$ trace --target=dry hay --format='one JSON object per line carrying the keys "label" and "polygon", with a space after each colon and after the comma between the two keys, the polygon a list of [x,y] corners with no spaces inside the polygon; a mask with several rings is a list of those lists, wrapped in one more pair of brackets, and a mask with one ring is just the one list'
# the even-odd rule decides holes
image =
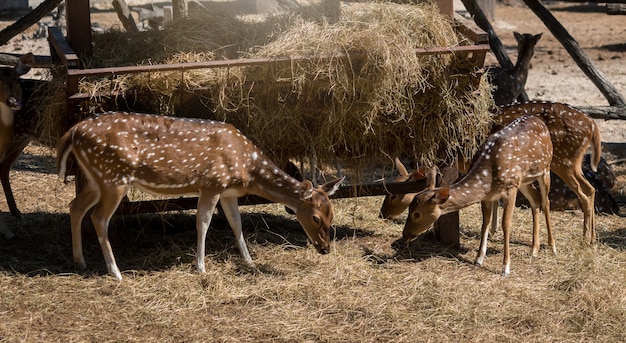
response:
{"label": "dry hay", "polygon": [[161,31],[135,34],[114,32],[94,36],[94,58],[86,63],[91,67],[187,62],[241,58],[292,58],[291,63],[267,65],[121,75],[116,77],[80,80],[80,91],[93,94],[92,102],[83,105],[83,113],[95,113],[111,107],[98,96],[117,92],[125,94],[126,98],[117,98],[115,107],[130,107],[135,110],[172,115],[197,116],[183,92],[203,89],[200,99],[203,107],[201,116],[233,123],[274,159],[281,161],[313,156],[326,164],[339,158],[345,163],[357,166],[401,154],[414,156],[421,164],[454,160],[458,153],[469,160],[487,134],[488,109],[493,105],[489,85],[483,77],[476,85],[475,66],[464,57],[451,54],[416,55],[415,48],[454,47],[471,43],[458,33],[433,4],[416,4],[370,3],[339,6],[337,1],[328,0],[311,6],[291,5],[288,11],[253,21],[220,14],[210,14],[200,11],[194,17],[174,22]]}

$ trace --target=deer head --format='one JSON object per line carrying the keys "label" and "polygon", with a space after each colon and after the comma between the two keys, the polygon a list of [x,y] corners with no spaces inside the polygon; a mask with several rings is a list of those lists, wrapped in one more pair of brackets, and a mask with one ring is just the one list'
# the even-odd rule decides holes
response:
{"label": "deer head", "polygon": [[19,81],[20,76],[25,74],[31,69],[31,65],[34,61],[34,57],[32,53],[28,53],[20,58],[14,67],[0,67],[0,159],[6,154],[7,146],[14,134],[14,111],[22,109],[22,90]]}
{"label": "deer head", "polygon": [[[380,211],[380,217],[386,219],[390,219],[401,215],[409,206],[416,193],[410,193],[408,194],[389,194],[385,196]],[[399,158],[396,157],[394,161],[399,175],[394,180],[394,182],[403,182],[414,181],[425,178],[427,169],[425,168],[419,168],[411,173],[408,172],[406,168],[402,163]]]}

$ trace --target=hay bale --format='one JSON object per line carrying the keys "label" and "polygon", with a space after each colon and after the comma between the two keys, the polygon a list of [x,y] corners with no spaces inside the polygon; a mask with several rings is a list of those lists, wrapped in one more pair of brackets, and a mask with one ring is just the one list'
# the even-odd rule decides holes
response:
{"label": "hay bale", "polygon": [[[474,70],[469,60],[455,55],[416,55],[415,48],[450,47],[470,44],[468,40],[453,29],[448,19],[440,14],[434,4],[353,3],[339,7],[339,1],[326,0],[309,6],[295,5],[262,20],[251,21],[220,14],[197,13],[195,17],[173,22],[162,31],[136,34],[113,32],[94,36],[94,59],[88,64],[93,67],[145,63],[175,63],[247,57],[309,57],[302,61],[280,66],[274,65],[191,70],[184,72],[162,72],[85,80],[80,83],[81,92],[123,91],[134,96],[142,110],[176,116],[185,105],[181,91],[204,89],[206,117],[233,123],[273,158],[279,160],[294,159],[314,155],[323,163],[331,163],[337,158],[356,167],[395,155],[411,154],[422,164],[450,161],[459,153],[469,159],[486,136],[489,121],[488,110],[493,104],[488,83],[482,78],[478,87],[474,83],[475,76],[461,70]],[[94,112],[105,107],[95,99],[86,111]],[[351,58],[339,58],[347,53]]]}

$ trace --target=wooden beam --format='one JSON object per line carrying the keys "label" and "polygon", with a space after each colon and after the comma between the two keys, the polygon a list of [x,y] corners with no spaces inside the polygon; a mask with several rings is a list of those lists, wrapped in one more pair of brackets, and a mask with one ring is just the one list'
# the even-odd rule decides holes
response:
{"label": "wooden beam", "polygon": [[585,106],[581,107],[576,107],[586,113],[591,117],[595,119],[616,120],[626,120],[626,107],[606,106]]}
{"label": "wooden beam", "polygon": [[63,0],[45,0],[39,4],[36,8],[25,15],[18,20],[1,31],[0,32],[0,46],[4,45],[12,38],[38,22],[42,18],[47,15],[57,7]]}
{"label": "wooden beam", "polygon": [[125,0],[113,0],[112,2],[113,6],[117,13],[118,17],[122,23],[126,31],[131,32],[139,32],[137,25],[131,12]]}
{"label": "wooden beam", "polygon": [[[399,183],[387,183],[355,185],[349,185],[340,187],[330,199],[350,198],[354,197],[377,196],[392,194],[414,193],[418,192],[426,187],[426,180],[421,180]],[[122,202],[117,210],[116,214],[131,214],[172,211],[188,209],[193,209],[197,207],[197,197],[189,197],[160,200],[153,200],[129,202]],[[239,205],[251,205],[271,203],[272,202],[264,198],[252,195],[239,198]]]}

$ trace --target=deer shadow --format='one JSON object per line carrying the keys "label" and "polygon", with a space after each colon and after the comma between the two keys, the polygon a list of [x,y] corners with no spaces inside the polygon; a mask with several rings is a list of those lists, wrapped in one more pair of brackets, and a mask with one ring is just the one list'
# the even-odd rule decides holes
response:
{"label": "deer shadow", "polygon": [[[76,269],[73,262],[69,213],[25,213],[22,221],[7,215],[3,219],[17,236],[11,240],[0,239],[0,271],[31,276],[41,276],[74,273],[85,276],[107,274],[101,250],[95,232],[91,226],[83,224],[83,252],[88,268],[83,271]],[[178,213],[122,215],[113,216],[109,228],[109,238],[118,264],[122,270],[163,271],[180,264],[194,265],[196,246],[195,214],[190,211],[183,211]],[[305,249],[308,243],[306,234],[295,218],[264,213],[242,213],[242,219],[244,235],[248,245],[276,245],[286,250]],[[240,256],[233,233],[225,219],[214,214],[206,240],[206,258],[218,263],[234,261],[238,272],[253,274],[257,273],[272,274],[280,273],[269,265],[257,264],[256,268],[249,267]],[[372,235],[372,233],[346,226],[336,226],[330,231],[336,241],[354,237]]]}

